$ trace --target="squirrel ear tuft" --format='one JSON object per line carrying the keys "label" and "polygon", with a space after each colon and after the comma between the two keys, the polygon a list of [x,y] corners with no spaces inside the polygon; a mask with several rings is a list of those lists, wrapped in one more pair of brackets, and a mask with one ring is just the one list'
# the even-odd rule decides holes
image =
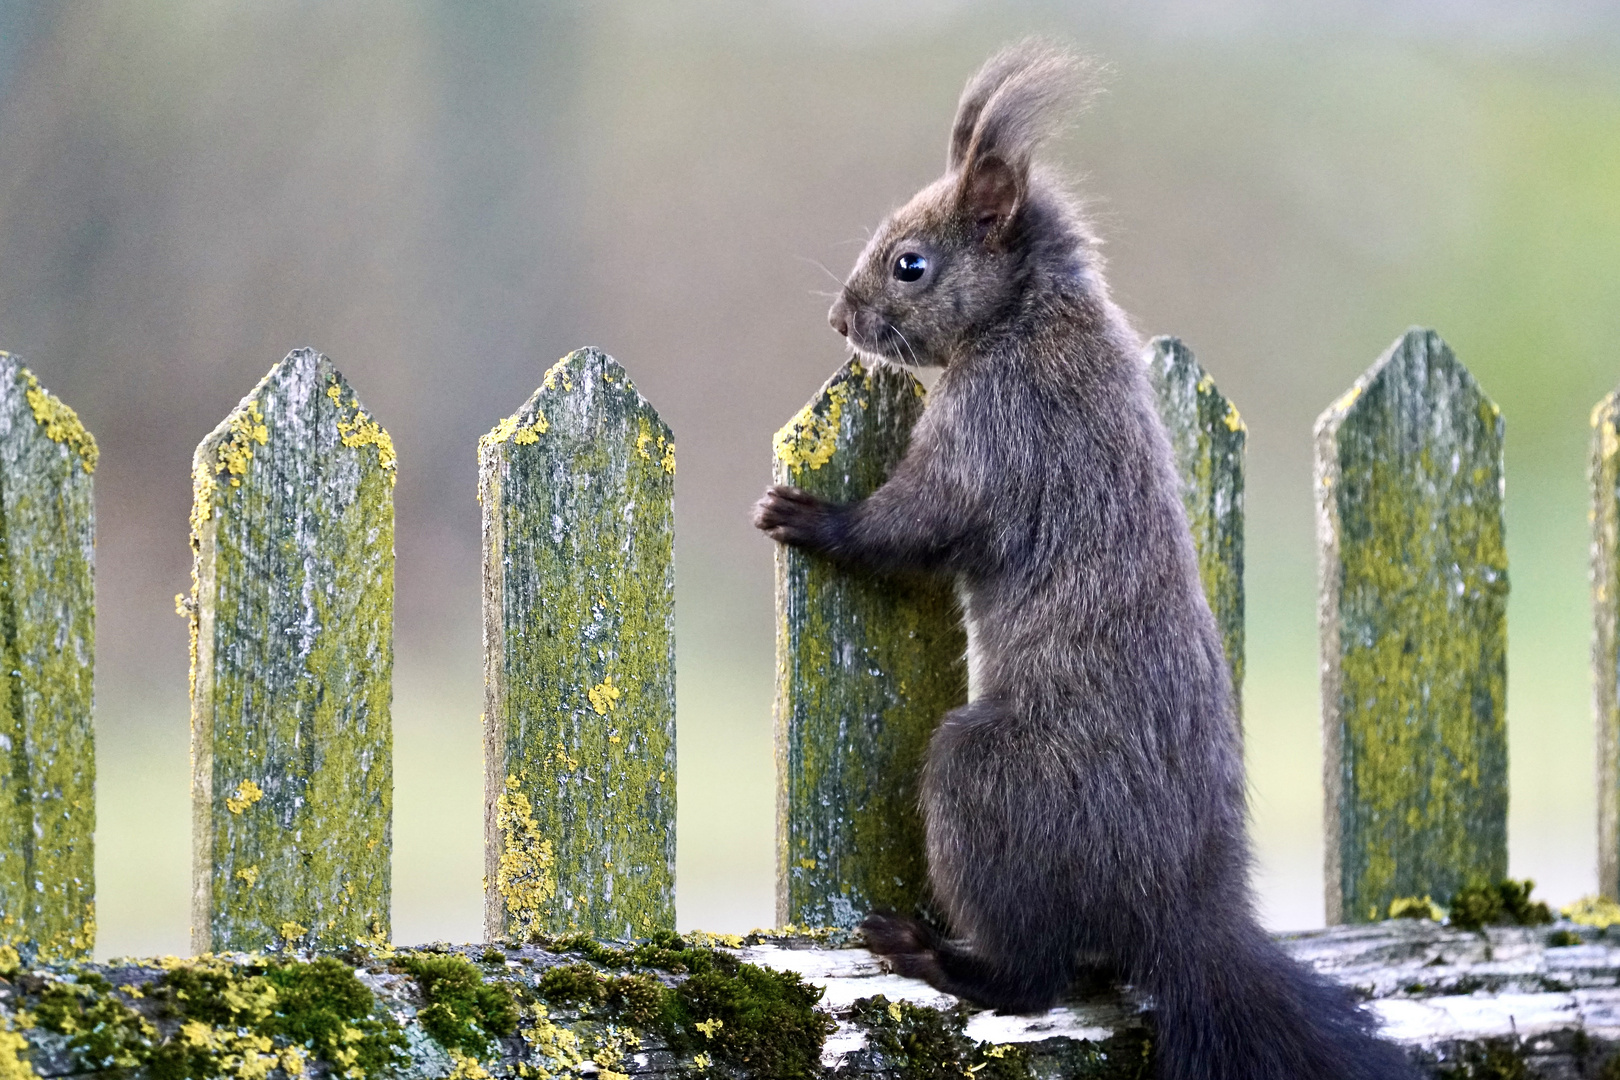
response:
{"label": "squirrel ear tuft", "polygon": [[948,155],[948,168],[960,172],[959,195],[978,221],[981,206],[1004,207],[1004,217],[1014,212],[1025,188],[1034,151],[1066,121],[1077,98],[1089,97],[1094,81],[1082,78],[1092,72],[1073,53],[1033,37],[995,53],[967,84],[958,107]]}

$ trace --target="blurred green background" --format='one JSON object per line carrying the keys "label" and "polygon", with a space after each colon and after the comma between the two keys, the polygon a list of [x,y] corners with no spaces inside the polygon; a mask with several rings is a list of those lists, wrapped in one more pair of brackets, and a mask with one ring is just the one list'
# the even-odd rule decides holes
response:
{"label": "blurred green background", "polygon": [[172,598],[187,587],[190,450],[273,362],[306,343],[331,354],[399,446],[394,931],[400,942],[480,937],[480,663],[475,438],[523,401],[556,356],[587,342],[614,353],[675,429],[678,441],[680,925],[742,930],[772,919],[771,549],[747,524],[748,507],[768,478],[770,436],[842,359],[819,294],[847,269],[868,226],[942,169],[947,127],[962,81],[995,46],[1034,30],[1062,36],[1111,65],[1108,92],[1056,150],[1089,198],[1119,299],[1143,332],[1182,335],[1249,421],[1247,747],[1264,917],[1281,928],[1321,922],[1321,820],[1310,432],[1314,417],[1410,323],[1437,327],[1504,409],[1509,437],[1511,868],[1559,904],[1595,887],[1585,469],[1589,410],[1620,376],[1620,14],[1598,2],[1147,0],[1130,4],[705,0],[689,3],[101,2],[0,3],[0,347],[20,354],[99,436],[99,955],[184,951],[189,883],[186,638]]}

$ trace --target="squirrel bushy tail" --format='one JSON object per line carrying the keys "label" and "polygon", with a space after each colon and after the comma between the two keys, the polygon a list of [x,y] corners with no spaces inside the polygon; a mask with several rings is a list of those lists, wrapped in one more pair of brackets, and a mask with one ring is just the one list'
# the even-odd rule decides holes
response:
{"label": "squirrel bushy tail", "polygon": [[1415,1080],[1418,1074],[1398,1047],[1375,1037],[1376,1020],[1356,1002],[1350,990],[1329,981],[1291,958],[1252,925],[1221,940],[1219,936],[1181,942],[1142,986],[1151,998],[1154,1020],[1153,1050],[1158,1080]]}

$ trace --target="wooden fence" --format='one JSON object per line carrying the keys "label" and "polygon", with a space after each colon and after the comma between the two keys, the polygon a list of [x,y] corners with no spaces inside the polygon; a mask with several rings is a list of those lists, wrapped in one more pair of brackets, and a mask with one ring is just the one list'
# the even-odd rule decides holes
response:
{"label": "wooden fence", "polygon": [[[198,952],[382,944],[389,939],[394,446],[329,359],[302,349],[279,362],[199,446],[194,462],[194,589],[178,603],[190,620],[194,834],[193,946]],[[674,925],[673,434],[613,359],[587,348],[560,359],[527,402],[480,440],[479,455],[484,550],[486,933],[491,941],[573,931],[604,938],[640,938]],[[1507,872],[1502,414],[1435,333],[1410,330],[1320,417],[1316,429],[1329,919],[1380,919],[1400,897],[1448,898],[1466,883]],[[926,904],[915,769],[935,719],[966,696],[962,628],[948,588],[851,576],[785,548],[777,556],[778,923],[849,926],[872,904],[912,909]],[[91,680],[94,438],[16,359],[0,355],[0,620],[5,658],[0,704],[0,944],[31,962],[84,957],[93,945]],[[1143,358],[1174,446],[1206,586],[1238,687],[1243,677],[1243,420],[1183,344],[1160,337]],[[775,439],[775,476],[833,498],[856,498],[878,485],[902,452],[927,395],[908,372],[848,361]],[[1620,395],[1593,411],[1593,563],[1603,894],[1620,889]]]}

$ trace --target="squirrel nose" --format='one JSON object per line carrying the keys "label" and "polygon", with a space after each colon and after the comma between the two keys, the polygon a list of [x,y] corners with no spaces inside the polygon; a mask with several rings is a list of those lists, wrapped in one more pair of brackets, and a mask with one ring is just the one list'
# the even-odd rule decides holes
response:
{"label": "squirrel nose", "polygon": [[847,337],[849,332],[848,317],[848,308],[843,298],[839,297],[832,306],[829,312],[828,318],[831,325],[840,335]]}

